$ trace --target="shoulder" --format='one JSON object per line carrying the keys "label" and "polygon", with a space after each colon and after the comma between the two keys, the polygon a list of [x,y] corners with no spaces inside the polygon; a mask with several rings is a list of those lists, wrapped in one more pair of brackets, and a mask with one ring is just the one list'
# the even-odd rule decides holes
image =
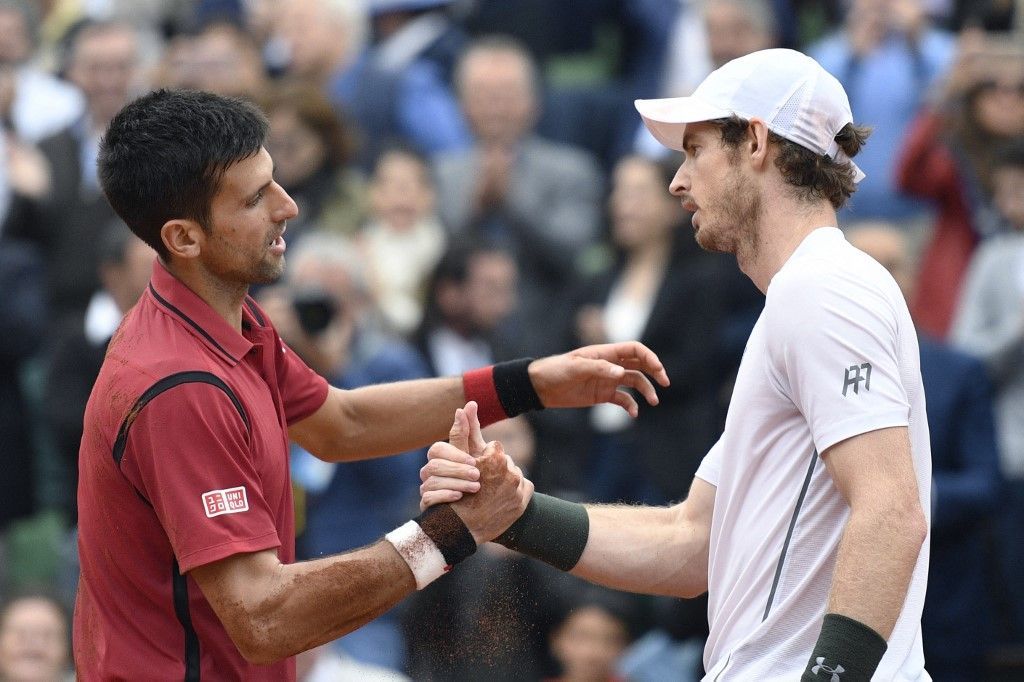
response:
{"label": "shoulder", "polygon": [[769,322],[780,321],[799,325],[808,332],[806,325],[823,324],[868,324],[873,320],[882,320],[895,331],[896,319],[896,300],[902,301],[902,297],[894,280],[882,266],[862,252],[842,242],[808,253],[800,254],[785,265],[771,281],[766,297],[765,311]]}
{"label": "shoulder", "polygon": [[118,383],[126,389],[130,386],[136,387],[136,393],[178,374],[185,378],[189,373],[214,375],[222,381],[227,381],[227,371],[214,360],[204,346],[194,335],[157,305],[145,292],[141,299],[126,315],[109,342],[103,370],[110,380]]}

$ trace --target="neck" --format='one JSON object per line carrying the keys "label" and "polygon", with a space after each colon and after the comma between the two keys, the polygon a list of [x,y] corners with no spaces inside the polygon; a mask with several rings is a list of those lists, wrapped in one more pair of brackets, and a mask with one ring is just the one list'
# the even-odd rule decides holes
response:
{"label": "neck", "polygon": [[169,272],[208,304],[219,315],[235,329],[241,332],[242,306],[249,287],[244,284],[234,284],[215,277],[208,272],[198,268],[183,266],[179,264],[164,262]]}
{"label": "neck", "polygon": [[791,198],[786,190],[765,195],[774,196],[771,207],[762,210],[755,240],[749,244],[741,244],[736,254],[739,267],[753,282],[762,293],[766,293],[772,278],[782,267],[807,235],[819,227],[837,226],[836,212],[829,201],[821,200],[810,203]]}

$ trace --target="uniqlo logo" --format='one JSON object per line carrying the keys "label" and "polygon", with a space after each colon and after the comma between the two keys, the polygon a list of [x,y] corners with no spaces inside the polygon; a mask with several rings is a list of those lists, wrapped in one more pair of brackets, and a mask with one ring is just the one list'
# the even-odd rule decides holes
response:
{"label": "uniqlo logo", "polygon": [[246,491],[244,485],[232,488],[208,491],[202,495],[203,506],[207,517],[213,517],[226,514],[243,512],[249,510]]}

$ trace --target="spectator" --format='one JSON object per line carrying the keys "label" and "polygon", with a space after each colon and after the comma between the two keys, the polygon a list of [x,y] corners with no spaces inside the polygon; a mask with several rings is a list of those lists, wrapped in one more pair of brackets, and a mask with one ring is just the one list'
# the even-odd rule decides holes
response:
{"label": "spectator", "polygon": [[1024,52],[1018,44],[968,32],[962,37],[956,63],[950,73],[940,103],[920,114],[906,138],[898,166],[898,182],[905,192],[930,200],[937,212],[934,227],[926,245],[918,273],[911,310],[921,329],[939,338],[948,334],[960,294],[961,284],[976,245],[991,232],[984,213],[992,192],[991,163],[993,154],[1009,139],[1024,134]]}
{"label": "spectator", "polygon": [[442,220],[457,239],[483,239],[511,251],[522,274],[521,297],[522,334],[530,353],[543,354],[558,346],[549,322],[567,283],[573,280],[579,255],[595,243],[600,226],[601,174],[594,158],[577,149],[545,141],[532,133],[538,110],[538,82],[532,58],[519,44],[503,37],[480,38],[465,51],[456,71],[456,82],[463,109],[475,137],[473,149],[437,157],[436,167]]}
{"label": "spectator", "polygon": [[0,327],[0,468],[4,473],[0,478],[0,594],[6,581],[7,560],[3,559],[4,537],[11,523],[35,512],[35,457],[30,429],[28,402],[22,388],[22,374],[28,360],[34,355],[42,340],[47,311],[44,297],[42,264],[36,251],[31,245],[8,238],[0,238]]}
{"label": "spectator", "polygon": [[[352,245],[336,235],[312,233],[293,250],[287,270],[285,290],[267,290],[262,296],[266,312],[272,317],[282,338],[331,384],[347,390],[374,384],[427,377],[429,371],[414,348],[382,331],[379,312],[372,301],[362,259]],[[403,521],[416,509],[419,468],[426,459],[425,450],[419,449],[393,457],[334,465],[323,462],[296,445],[291,446],[293,480],[305,489],[305,528],[297,543],[298,559],[318,558],[367,545]],[[396,670],[402,668],[404,647],[396,612],[389,612],[336,642],[338,651],[355,660]]]}
{"label": "spectator", "polygon": [[68,618],[63,606],[55,599],[41,592],[23,594],[7,602],[0,611],[0,679],[9,682],[70,682],[75,678],[69,667],[69,635]]}
{"label": "spectator", "polygon": [[1002,466],[1007,481],[998,512],[998,539],[995,545],[1001,568],[1000,577],[1007,593],[1004,605],[1010,613],[1006,639],[1017,644],[1024,643],[1024,576],[1020,569],[1024,561],[1024,467],[1024,421],[1020,418],[1024,399],[1024,364],[1020,361],[1024,342],[1024,210],[1021,199],[1024,194],[1024,140],[1019,139],[997,154],[991,173],[995,204],[1013,230],[992,237],[980,246],[971,261],[951,335],[953,342],[963,349],[978,356],[984,362],[995,385],[996,418]]}
{"label": "spectator", "polygon": [[235,24],[222,21],[207,24],[189,43],[194,74],[191,84],[195,88],[227,96],[240,97],[251,100],[256,100],[263,96],[267,84],[259,49],[249,34]]}
{"label": "spectator", "polygon": [[516,357],[516,340],[502,333],[517,308],[519,275],[515,262],[503,250],[486,247],[456,247],[446,253],[431,276],[423,320],[415,336],[416,343],[435,376],[446,376],[463,368],[474,367],[483,362],[498,361]]}
{"label": "spectator", "polygon": [[343,235],[352,235],[365,218],[366,202],[365,180],[354,166],[354,131],[347,121],[339,117],[321,91],[307,83],[292,82],[278,85],[264,104],[271,126],[266,146],[275,158],[275,175],[278,181],[295,200],[299,208],[299,215],[289,222],[289,234],[296,243],[308,232],[318,229]]}
{"label": "spectator", "polygon": [[34,4],[23,0],[0,0],[0,70],[9,69],[14,73],[13,99],[8,113],[10,125],[17,135],[28,142],[37,142],[71,124],[81,115],[84,107],[83,98],[76,89],[34,65],[33,56],[37,41],[37,17],[33,10]]}
{"label": "spectator", "polygon": [[279,50],[286,58],[285,74],[331,92],[335,81],[345,76],[363,49],[366,32],[365,2],[361,0],[291,0],[285,3],[273,3],[273,8],[265,11],[273,19],[266,23],[273,27],[268,39],[269,51]]}
{"label": "spectator", "polygon": [[430,167],[423,157],[408,149],[395,148],[385,152],[377,161],[369,189],[370,219],[360,231],[358,237],[360,248],[368,268],[374,299],[389,326],[400,334],[408,336],[417,328],[422,319],[426,280],[444,253],[447,236],[436,213],[436,192]]}
{"label": "spectator", "polygon": [[[933,468],[933,519],[928,594],[922,618],[922,636],[926,661],[933,681],[983,680],[985,673],[985,659],[993,633],[994,596],[989,584],[989,525],[999,504],[1001,479],[992,401],[992,387],[981,361],[923,333],[919,337],[922,376],[926,397]],[[848,241],[874,258],[889,270],[909,299],[913,280],[907,237],[895,225],[862,223],[849,227]]]}
{"label": "spectator", "polygon": [[839,217],[843,220],[876,218],[903,219],[920,216],[926,206],[900,193],[896,178],[896,157],[893,153],[904,138],[911,123],[937,82],[942,79],[951,65],[955,51],[954,36],[932,26],[925,12],[924,0],[853,0],[841,30],[808,47],[808,53],[841,82],[848,95],[854,116],[872,124],[874,130],[871,142],[858,156],[858,164],[867,176],[858,186],[857,195]]}
{"label": "spectator", "polygon": [[74,526],[77,519],[76,493],[78,476],[78,455],[82,432],[85,407],[102,363],[109,342],[123,317],[136,302],[147,286],[152,270],[155,252],[133,234],[119,218],[109,224],[101,235],[97,249],[99,286],[90,299],[82,326],[58,338],[47,369],[43,401],[47,408],[42,416],[67,476],[68,489],[63,509],[70,524]]}
{"label": "spectator", "polygon": [[6,233],[23,234],[36,217],[39,202],[49,193],[51,180],[49,167],[46,159],[36,146],[20,138],[15,130],[8,125],[13,101],[16,75],[12,70],[0,65],[0,235]]}
{"label": "spectator", "polygon": [[52,309],[54,336],[74,328],[76,332],[90,298],[99,287],[96,247],[101,233],[114,218],[113,211],[102,194],[97,177],[96,160],[100,138],[111,119],[132,94],[138,67],[136,31],[125,23],[84,23],[72,38],[67,71],[69,79],[83,91],[87,104],[86,111],[78,121],[40,143],[40,148],[49,163],[52,177],[51,190],[42,208],[40,220],[26,227],[26,236],[40,244],[48,270],[48,293]]}
{"label": "spectator", "polygon": [[[708,0],[699,6],[695,3],[684,3],[663,60],[664,75],[662,85],[653,92],[640,94],[640,97],[688,95],[711,71],[734,59],[758,50],[776,46],[779,41],[777,20],[770,0]],[[668,152],[640,124],[636,138],[636,148],[639,153],[652,158],[665,158]],[[635,117],[630,102],[629,119],[635,127]]]}
{"label": "spectator", "polygon": [[[728,374],[725,359],[720,354],[719,336],[725,320],[723,286],[734,267],[719,255],[701,251],[693,241],[686,214],[677,200],[665,191],[675,173],[675,167],[634,156],[622,159],[614,170],[609,205],[611,236],[617,256],[612,268],[585,282],[574,307],[572,342],[597,343],[638,338],[658,353],[673,383],[660,394],[659,410],[646,411],[636,421],[624,420],[598,407],[590,411],[588,431],[595,435],[590,450],[591,465],[586,489],[591,500],[606,502],[622,501],[664,504],[683,497],[702,457],[717,439],[720,429],[718,393]],[[688,434],[684,444],[678,439],[679,430]]]}
{"label": "spectator", "polygon": [[188,32],[179,32],[168,37],[158,60],[153,69],[152,78],[154,86],[170,89],[198,89],[198,63],[196,51],[196,35]]}
{"label": "spectator", "polygon": [[332,83],[330,90],[332,98],[342,109],[349,112],[365,132],[364,163],[368,166],[387,144],[407,144],[426,155],[466,148],[470,143],[470,136],[451,90],[451,72],[456,58],[463,48],[466,38],[446,11],[452,0],[371,0],[369,4],[373,41],[350,72]]}
{"label": "spectator", "polygon": [[636,618],[635,597],[588,584],[572,602],[571,606],[552,634],[550,640],[551,649],[561,668],[561,675],[551,678],[551,682],[626,682],[617,672],[617,666],[631,639],[631,627]]}

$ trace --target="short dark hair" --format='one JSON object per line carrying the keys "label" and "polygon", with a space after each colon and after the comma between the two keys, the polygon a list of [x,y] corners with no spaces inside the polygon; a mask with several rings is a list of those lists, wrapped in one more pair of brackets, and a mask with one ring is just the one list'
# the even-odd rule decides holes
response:
{"label": "short dark hair", "polygon": [[[769,140],[780,148],[774,163],[786,182],[795,188],[798,197],[805,200],[828,199],[835,209],[841,208],[856,190],[855,173],[852,163],[834,160],[784,138],[769,130]],[[871,133],[871,128],[850,123],[844,126],[834,138],[846,155],[852,159],[860,150]],[[749,126],[749,121],[734,115],[728,118],[711,121],[720,128],[722,141],[729,147],[736,149],[742,141]]]}
{"label": "short dark hair", "polygon": [[198,91],[161,89],[142,96],[126,106],[115,116],[101,142],[98,160],[98,173],[103,190],[112,207],[136,235],[152,247],[164,260],[169,256],[159,233],[166,222],[175,218],[194,220],[207,230],[212,200],[219,188],[223,174],[232,165],[257,154],[264,144],[268,129],[267,119],[259,109],[245,101]]}

